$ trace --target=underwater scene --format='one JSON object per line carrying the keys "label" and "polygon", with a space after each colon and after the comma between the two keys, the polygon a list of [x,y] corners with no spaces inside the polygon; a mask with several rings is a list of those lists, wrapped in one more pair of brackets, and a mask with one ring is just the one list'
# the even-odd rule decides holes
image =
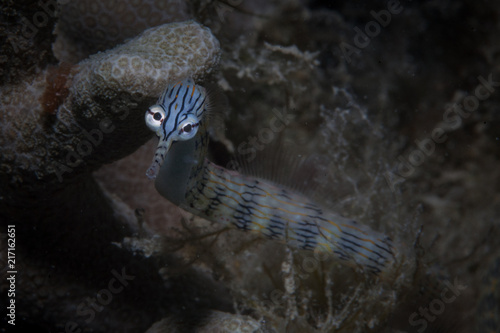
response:
{"label": "underwater scene", "polygon": [[415,1],[233,0],[2,0],[0,6],[0,332],[289,333],[479,333],[500,332],[500,17],[500,1]]}

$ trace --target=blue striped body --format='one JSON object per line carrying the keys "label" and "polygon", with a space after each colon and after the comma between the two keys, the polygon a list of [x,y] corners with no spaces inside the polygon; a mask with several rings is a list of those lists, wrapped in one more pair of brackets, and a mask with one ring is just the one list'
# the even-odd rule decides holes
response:
{"label": "blue striped body", "polygon": [[[393,246],[389,238],[356,222],[324,209],[302,195],[277,184],[224,169],[205,159],[208,137],[206,129],[207,109],[207,98],[206,91],[189,80],[169,86],[156,105],[151,107],[146,114],[146,122],[159,136],[160,142],[151,168],[158,174],[155,184],[158,191],[166,198],[189,212],[207,219],[244,230],[254,231],[271,239],[281,241],[297,248],[328,253],[345,263],[376,274],[390,270],[395,266],[395,256]],[[190,131],[186,134],[186,125]]]}

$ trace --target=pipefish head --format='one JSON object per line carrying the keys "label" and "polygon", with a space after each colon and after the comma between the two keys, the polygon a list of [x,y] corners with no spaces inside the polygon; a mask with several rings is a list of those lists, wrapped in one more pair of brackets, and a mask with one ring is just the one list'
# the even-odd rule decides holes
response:
{"label": "pipefish head", "polygon": [[169,85],[156,104],[152,106],[146,111],[145,116],[146,125],[160,138],[153,162],[146,174],[151,179],[155,178],[172,144],[178,141],[186,141],[194,138],[198,131],[203,120],[206,109],[206,100],[207,95],[206,91],[203,87],[196,85],[192,79],[188,78],[175,84]]}

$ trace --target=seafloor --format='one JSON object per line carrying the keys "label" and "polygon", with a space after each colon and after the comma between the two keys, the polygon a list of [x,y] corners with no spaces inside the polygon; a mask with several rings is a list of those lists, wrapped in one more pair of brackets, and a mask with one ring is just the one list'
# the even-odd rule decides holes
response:
{"label": "seafloor", "polygon": [[[500,26],[500,1],[405,1],[129,0],[125,1],[99,0],[4,0],[0,10],[0,127],[1,315],[3,331],[72,332],[500,332]],[[180,210],[160,196],[145,175],[158,141],[143,123],[143,114],[168,84],[189,75],[205,86],[216,86],[226,96],[225,119],[212,128],[209,159],[224,167],[239,161],[258,174],[307,194],[323,206],[389,235],[404,259],[390,278],[382,278],[266,239],[205,221]],[[15,312],[5,308],[15,303]]]}

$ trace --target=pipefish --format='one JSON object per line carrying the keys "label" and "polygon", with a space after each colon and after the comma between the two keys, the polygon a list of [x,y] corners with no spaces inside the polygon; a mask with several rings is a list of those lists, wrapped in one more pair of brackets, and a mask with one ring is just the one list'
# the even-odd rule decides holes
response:
{"label": "pipefish", "polygon": [[203,218],[240,229],[253,231],[296,248],[327,253],[348,265],[359,267],[364,271],[379,275],[392,271],[396,264],[395,249],[390,238],[357,222],[325,209],[303,195],[280,185],[261,179],[244,175],[216,165],[206,158],[209,139],[207,131],[211,113],[210,95],[206,90],[189,78],[177,83],[169,85],[160,97],[156,104],[150,107],[145,114],[146,125],[160,138],[152,164],[146,173],[148,177],[155,180],[155,187],[162,196],[187,211]]}

